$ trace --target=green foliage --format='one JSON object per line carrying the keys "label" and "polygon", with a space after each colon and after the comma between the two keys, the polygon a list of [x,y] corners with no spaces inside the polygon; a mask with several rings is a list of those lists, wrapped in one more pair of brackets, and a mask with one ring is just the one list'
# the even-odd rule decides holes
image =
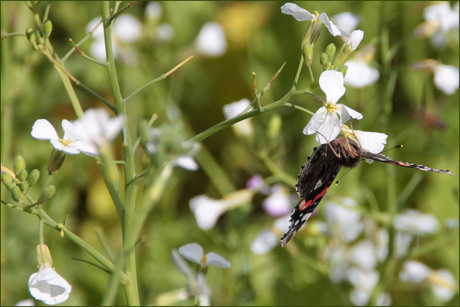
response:
{"label": "green foliage", "polygon": [[[264,228],[271,227],[274,221],[260,206],[267,195],[254,192],[252,200],[223,214],[213,228],[205,231],[199,228],[189,204],[193,197],[204,194],[215,200],[222,200],[231,193],[245,188],[248,179],[259,173],[268,185],[283,184],[293,195],[298,171],[317,144],[313,136],[306,136],[301,132],[319,105],[312,95],[323,95],[304,65],[296,89],[306,91],[282,98],[292,88],[302,51],[312,57],[311,72],[316,81],[343,42],[323,29],[312,50],[299,47],[307,26],[280,12],[281,2],[217,2],[207,1],[159,2],[163,12],[155,19],[146,15],[147,2],[139,2],[122,12],[138,19],[142,26],[140,37],[132,42],[123,42],[113,35],[119,57],[114,59],[122,99],[153,79],[160,78],[131,97],[122,110],[112,83],[113,70],[109,74],[101,60],[95,60],[90,51],[97,38],[87,37],[87,26],[92,19],[101,17],[101,2],[57,2],[33,4],[36,15],[22,2],[1,1],[2,54],[2,123],[1,300],[2,305],[11,305],[28,297],[27,280],[36,269],[35,246],[39,243],[38,220],[29,212],[41,217],[36,205],[45,203],[46,214],[53,219],[43,233],[52,254],[54,268],[73,286],[68,305],[98,305],[109,297],[115,305],[131,303],[121,287],[111,289],[111,278],[120,262],[133,260],[118,258],[127,241],[136,250],[137,286],[141,305],[159,304],[187,285],[188,279],[178,271],[171,259],[171,251],[191,242],[198,242],[205,251],[214,251],[232,263],[229,269],[209,268],[206,277],[212,305],[350,305],[350,282],[332,282],[326,248],[338,243],[331,235],[320,231],[324,220],[323,203],[319,205],[318,212],[284,249],[278,246],[263,255],[253,254],[250,244]],[[411,69],[412,63],[430,58],[458,67],[458,38],[451,40],[444,50],[434,49],[427,38],[414,38],[411,33],[422,21],[426,2],[340,2],[319,1],[301,3],[306,10],[324,12],[331,16],[346,11],[361,15],[360,29],[365,33],[362,45],[371,44],[377,48],[372,65],[379,69],[380,77],[376,83],[361,89],[348,88],[341,102],[363,114],[363,120],[353,122],[353,129],[382,132],[388,135],[387,149],[402,143],[405,147],[385,153],[392,158],[449,170],[459,175],[459,115],[458,91],[448,96],[434,86],[433,75]],[[431,173],[413,174],[418,171],[374,162],[371,166],[363,161],[348,173],[342,169],[339,184],[331,186],[323,201],[353,198],[367,225],[360,239],[373,237],[379,228],[394,231],[391,221],[395,214],[410,208],[435,216],[442,226],[437,233],[415,239],[405,259],[390,257],[379,265],[381,290],[391,295],[392,305],[458,305],[459,255],[458,225],[452,229],[445,226],[446,220],[459,218],[457,177]],[[127,133],[112,143],[113,152],[98,160],[79,154],[59,159],[59,170],[48,176],[47,164],[52,150],[50,143],[32,138],[30,133],[35,120],[44,118],[51,122],[61,136],[61,119],[75,120],[80,116],[76,100],[82,109],[107,108],[107,102],[127,117]],[[456,281],[455,297],[442,303],[425,287],[404,284],[397,278],[404,260],[418,260],[435,269],[445,268],[454,273]],[[225,30],[228,50],[219,57],[207,57],[196,50],[195,40],[202,26],[209,21],[217,21]],[[249,116],[253,131],[250,136],[239,133],[236,126],[224,121],[223,106],[243,98],[254,101]],[[201,169],[192,171],[172,166],[172,161],[183,155],[194,155]],[[105,271],[78,259],[94,262],[94,253],[71,235],[77,236],[105,258],[98,263]],[[157,32],[165,22],[175,31],[170,40],[161,40]],[[159,129],[156,150],[150,153],[148,145],[150,128]],[[65,85],[59,65],[92,91],[72,81]],[[129,199],[134,199],[130,219],[120,222]],[[169,75],[163,75],[191,55],[195,57]],[[130,160],[134,172],[128,183],[123,180]],[[193,297],[182,301],[167,300],[171,305],[194,304]],[[126,227],[139,231],[135,238],[123,236]],[[285,60],[286,65],[270,86],[265,88]],[[76,42],[83,55],[74,50],[69,38]],[[48,58],[55,55],[65,61],[53,63]],[[127,159],[127,144],[132,145],[132,157]],[[125,279],[126,267],[114,283]],[[38,16],[45,17],[40,28],[36,23]],[[253,85],[253,71],[256,75],[256,94]],[[4,172],[3,167],[15,170],[10,173]]]}

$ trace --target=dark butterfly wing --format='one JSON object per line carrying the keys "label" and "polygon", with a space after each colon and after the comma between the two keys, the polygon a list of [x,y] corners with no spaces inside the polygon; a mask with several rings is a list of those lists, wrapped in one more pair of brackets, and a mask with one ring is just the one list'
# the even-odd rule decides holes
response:
{"label": "dark butterfly wing", "polygon": [[399,166],[411,168],[419,170],[440,173],[452,175],[456,175],[451,172],[447,170],[441,170],[435,169],[422,165],[413,164],[405,162],[393,160],[386,156],[381,154],[375,154],[367,151],[363,149],[358,149],[358,151],[361,155],[363,158],[370,159],[377,161],[391,164]]}
{"label": "dark butterfly wing", "polygon": [[302,226],[315,208],[316,208],[337,175],[343,165],[340,159],[332,151],[328,143],[314,149],[312,154],[307,160],[306,164],[302,166],[301,171],[298,177],[298,182],[296,186],[296,190],[301,199],[296,206],[291,216],[289,229],[281,239],[281,245],[284,247]]}

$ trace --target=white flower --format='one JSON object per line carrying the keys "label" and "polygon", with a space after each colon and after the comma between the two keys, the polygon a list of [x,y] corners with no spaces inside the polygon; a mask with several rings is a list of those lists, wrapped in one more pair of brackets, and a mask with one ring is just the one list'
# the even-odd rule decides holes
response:
{"label": "white flower", "polygon": [[[224,105],[223,110],[225,118],[228,119],[232,118],[240,114],[247,108],[250,103],[248,99],[245,98],[238,101],[236,101],[226,105]],[[253,134],[253,127],[250,119],[248,118],[237,123],[232,126],[236,133],[240,135],[245,136]]]}
{"label": "white flower", "polygon": [[360,21],[361,17],[357,15],[355,15],[349,12],[344,12],[333,16],[331,19],[334,20],[335,24],[341,29],[348,33],[354,30]]}
{"label": "white flower", "polygon": [[161,5],[160,2],[156,1],[149,1],[146,6],[145,9],[145,14],[148,19],[157,20],[162,16],[163,10]]}
{"label": "white flower", "polygon": [[175,160],[175,164],[178,166],[191,171],[195,171],[199,169],[199,167],[197,163],[192,156],[180,156]]}
{"label": "white flower", "polygon": [[196,40],[196,46],[200,52],[204,55],[211,57],[217,57],[222,55],[226,52],[227,48],[226,36],[224,30],[221,25],[215,22],[208,22],[202,27],[198,36]]}
{"label": "white flower", "polygon": [[251,251],[256,254],[264,254],[271,250],[275,247],[280,244],[280,235],[288,231],[290,223],[290,214],[288,214],[275,220],[271,229],[266,228],[258,234],[251,244]]}
{"label": "white flower", "polygon": [[212,265],[222,268],[228,268],[232,265],[228,261],[216,253],[210,252],[204,255],[203,248],[199,244],[195,243],[189,243],[179,248],[178,250],[181,255],[188,260],[203,266],[207,266]]}
{"label": "white flower", "polygon": [[35,299],[40,300],[49,305],[53,305],[65,302],[68,298],[71,291],[71,285],[53,269],[49,266],[44,266],[40,267],[38,273],[35,273],[30,276],[28,284],[30,293]]}
{"label": "white flower", "polygon": [[341,35],[342,36],[349,37],[349,34],[344,31],[340,29],[331,21],[329,19],[328,15],[324,12],[318,15],[312,14],[306,10],[300,7],[293,3],[285,3],[281,8],[281,13],[293,16],[297,21],[306,21],[308,20],[313,22],[319,19],[325,26],[332,35],[335,36]]}
{"label": "white flower", "polygon": [[291,201],[289,195],[286,190],[280,185],[275,185],[272,189],[272,194],[263,201],[262,204],[263,209],[270,215],[276,217],[283,216],[291,212],[292,208]]}
{"label": "white flower", "polygon": [[256,254],[264,254],[266,253],[278,245],[280,241],[279,242],[279,237],[271,230],[267,228],[257,235],[255,239],[252,242],[250,247],[252,252]]}
{"label": "white flower", "polygon": [[[124,14],[115,19],[112,29],[112,40],[113,44],[112,47],[115,59],[116,58],[122,59],[129,62],[133,60],[136,56],[133,50],[122,46],[125,43],[132,43],[138,40],[141,36],[142,26],[138,19],[129,14]],[[103,28],[101,24],[93,34],[95,40],[90,48],[90,53],[99,60],[106,60],[106,55]],[[96,25],[100,22],[100,18],[95,18],[88,23],[86,30],[88,32],[92,31]]]}
{"label": "white flower", "polygon": [[432,269],[420,262],[411,260],[403,263],[403,267],[399,275],[399,279],[404,282],[415,285],[427,282],[429,286],[439,300],[445,302],[450,300],[457,293],[457,284],[455,278],[451,272],[445,269],[435,270]]}
{"label": "white flower", "polygon": [[379,277],[379,273],[374,270],[364,270],[357,268],[350,268],[347,273],[348,277],[347,278],[354,287],[354,288],[350,293],[350,299],[354,305],[361,306],[366,305],[376,284],[377,284]]}
{"label": "white flower", "polygon": [[77,139],[82,140],[91,144],[97,148],[107,146],[108,142],[113,140],[122,130],[125,120],[124,116],[118,116],[110,118],[107,110],[103,108],[97,109],[89,109],[84,112],[83,117],[74,121],[73,124],[74,128],[71,132],[71,136]]}
{"label": "white flower", "polygon": [[342,128],[342,124],[351,118],[360,119],[364,116],[354,110],[342,104],[337,104],[337,101],[344,95],[345,91],[343,74],[337,71],[331,70],[326,70],[320,75],[319,82],[320,87],[326,95],[326,101],[323,105],[313,116],[302,132],[307,135],[317,133],[316,140],[322,144],[330,142],[338,136]]}
{"label": "white flower", "polygon": [[32,299],[26,299],[24,300],[19,301],[14,305],[17,306],[35,306],[35,301]]}
{"label": "white flower", "polygon": [[374,83],[379,78],[379,74],[378,70],[372,67],[367,63],[357,59],[353,59],[346,62],[345,64],[348,68],[345,78],[345,83],[353,87],[357,88],[361,88]]}
{"label": "white flower", "polygon": [[455,93],[459,86],[459,69],[453,66],[440,64],[435,67],[434,73],[434,82],[437,88],[444,92],[446,94],[451,95]]}
{"label": "white flower", "polygon": [[81,152],[87,155],[91,156],[95,156],[98,154],[96,148],[90,143],[84,139],[82,139],[75,135],[76,130],[77,128],[70,122],[66,120],[62,120],[62,126],[64,131],[64,135],[62,139],[59,138],[57,133],[54,127],[46,119],[40,119],[35,121],[34,126],[33,124],[31,135],[35,138],[41,140],[49,140],[50,142],[56,150],[61,151],[67,154],[78,154]]}
{"label": "white flower", "polygon": [[205,195],[200,195],[195,197],[190,200],[190,207],[195,216],[198,225],[200,229],[206,230],[211,229],[216,223],[219,217],[225,212],[232,209],[237,207],[251,200],[254,191],[246,190],[247,189],[235,192],[220,200],[216,200],[212,199]]}
{"label": "white flower", "polygon": [[416,210],[408,209],[402,213],[395,216],[393,223],[394,227],[398,230],[402,232],[406,232],[410,234],[421,236],[432,234],[438,231],[439,227],[439,223],[437,219],[432,215],[428,214],[424,214]]}
{"label": "white flower", "polygon": [[331,235],[345,242],[351,242],[355,240],[363,230],[364,224],[361,218],[361,213],[348,207],[357,207],[357,202],[350,198],[345,198],[341,201],[344,205],[329,201],[325,203],[324,212],[327,222],[327,226]]}
{"label": "white flower", "polygon": [[159,25],[156,30],[156,37],[157,37],[159,41],[165,42],[169,41],[173,38],[174,34],[174,30],[171,25],[166,23],[163,23]]}
{"label": "white flower", "polygon": [[430,274],[431,273],[431,269],[427,266],[424,264],[420,262],[411,260],[412,261],[407,261],[403,263],[403,267],[399,275],[399,279],[404,282],[414,284],[420,283],[424,281]]}

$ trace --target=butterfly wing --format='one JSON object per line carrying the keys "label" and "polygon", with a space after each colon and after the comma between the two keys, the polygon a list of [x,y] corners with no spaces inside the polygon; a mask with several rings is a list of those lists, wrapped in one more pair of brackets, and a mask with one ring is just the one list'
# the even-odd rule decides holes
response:
{"label": "butterfly wing", "polygon": [[386,156],[381,154],[375,154],[367,151],[363,149],[358,149],[359,152],[363,158],[370,159],[377,161],[391,164],[399,166],[411,168],[419,170],[440,173],[454,175],[453,173],[447,170],[441,170],[435,169],[422,165],[413,164],[405,162],[393,160]]}
{"label": "butterfly wing", "polygon": [[296,186],[296,190],[298,194],[302,199],[298,202],[291,216],[289,229],[281,239],[283,248],[302,226],[317,206],[325,194],[340,170],[342,166],[342,161],[331,151],[329,144],[324,144],[314,149],[312,154],[307,160],[306,164],[302,166],[301,171],[298,177],[298,182]]}

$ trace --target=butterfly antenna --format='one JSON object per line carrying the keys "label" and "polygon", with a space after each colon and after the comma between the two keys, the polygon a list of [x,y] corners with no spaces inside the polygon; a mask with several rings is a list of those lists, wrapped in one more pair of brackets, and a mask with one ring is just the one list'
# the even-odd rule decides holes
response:
{"label": "butterfly antenna", "polygon": [[380,153],[382,153],[395,149],[404,147],[403,146],[403,144],[398,144],[400,145],[396,145],[390,148],[384,150]]}
{"label": "butterfly antenna", "polygon": [[[328,145],[336,157],[339,158],[341,157],[340,154],[338,154],[330,144],[330,142],[327,142]],[[322,136],[326,141],[327,139],[324,135],[317,131],[318,134]]]}
{"label": "butterfly antenna", "polygon": [[337,186],[340,180],[347,174],[348,174],[348,173],[351,169],[352,168],[348,168],[346,172],[340,176],[339,180],[338,178],[337,181],[335,183],[336,187]]}

